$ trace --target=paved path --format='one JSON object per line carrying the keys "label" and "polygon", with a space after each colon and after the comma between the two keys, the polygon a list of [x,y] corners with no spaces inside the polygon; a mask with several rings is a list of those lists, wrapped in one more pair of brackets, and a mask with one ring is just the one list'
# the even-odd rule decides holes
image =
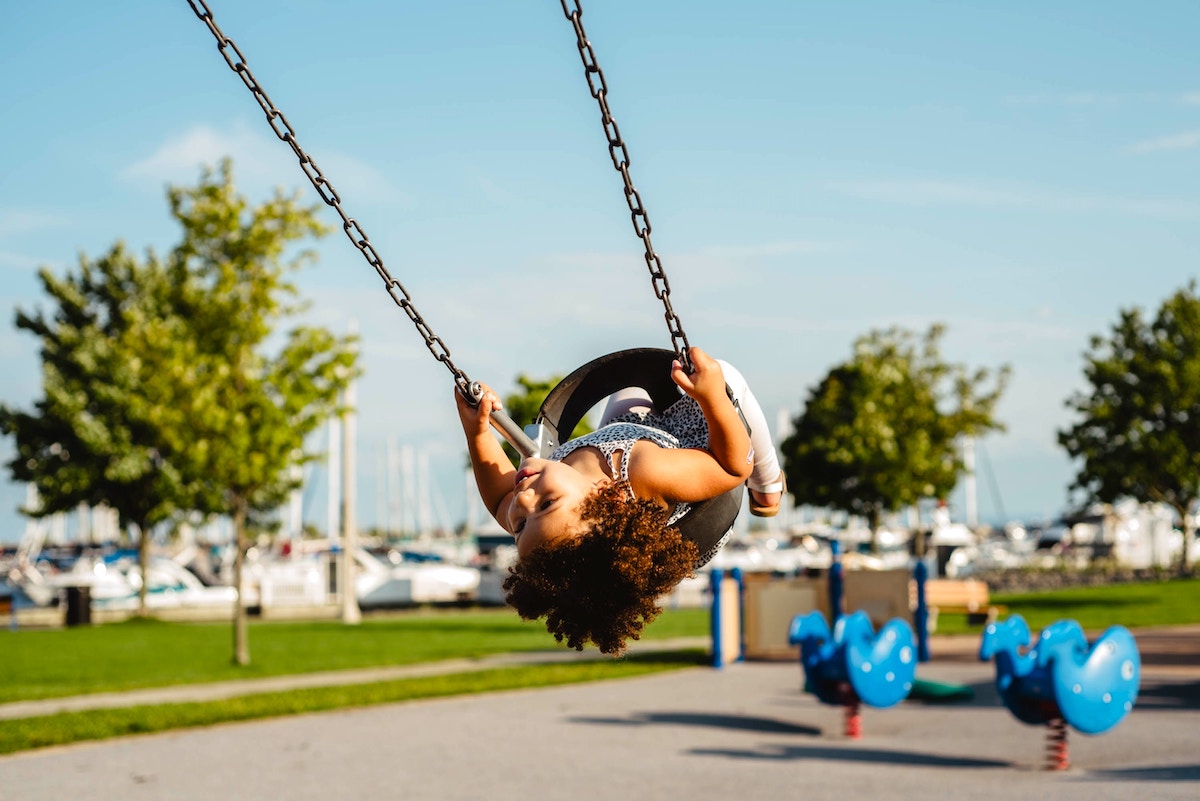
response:
{"label": "paved path", "polygon": [[933,662],[920,666],[920,678],[970,685],[975,700],[946,706],[907,702],[889,710],[864,710],[864,739],[854,742],[843,737],[841,711],[802,693],[799,667],[789,663],[749,663],[716,670],[701,668],[609,682],[388,705],[226,725],[29,752],[0,759],[0,799],[30,801],[164,799],[191,801],[375,799],[523,801],[569,797],[589,801],[747,799],[984,799],[1042,798],[1085,801],[1200,798],[1200,630],[1138,633],[1145,664],[1140,702],[1126,720],[1101,737],[1071,736],[1072,769],[1062,773],[1043,772],[1043,730],[1018,723],[995,699],[992,666],[971,660],[969,641],[936,641]]}

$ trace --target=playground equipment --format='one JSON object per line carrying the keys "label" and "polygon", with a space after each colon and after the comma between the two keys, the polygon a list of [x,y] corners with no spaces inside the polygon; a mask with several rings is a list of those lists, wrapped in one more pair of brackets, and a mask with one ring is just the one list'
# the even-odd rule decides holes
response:
{"label": "playground equipment", "polygon": [[832,631],[821,612],[798,615],[791,622],[788,642],[800,646],[800,660],[805,676],[805,689],[813,694],[823,703],[843,706],[846,736],[856,740],[862,737],[861,707],[863,703],[876,708],[888,708],[905,699],[913,689],[917,659],[917,649],[913,630],[907,621],[898,618],[887,621],[876,635],[868,615],[860,610],[848,615],[842,613],[842,568],[839,543],[833,541],[833,560],[829,575],[830,606],[834,623]]}
{"label": "playground equipment", "polygon": [[989,624],[984,631],[980,651],[981,661],[995,660],[997,689],[1005,705],[1017,719],[1027,724],[1047,726],[1047,770],[1064,770],[1069,767],[1067,725],[1087,734],[1100,734],[1115,726],[1130,712],[1137,698],[1140,679],[1140,658],[1135,639],[1127,629],[1119,625],[1110,627],[1090,647],[1082,628],[1075,620],[1058,620],[1042,631],[1036,643],[1030,646],[1031,632],[1025,620],[1017,614],[1002,622]]}
{"label": "playground equipment", "polygon": [[743,620],[744,578],[740,568],[734,568],[728,572],[714,568],[710,573],[711,605],[710,629],[712,645],[712,666],[719,669],[731,662],[745,661],[745,646]]}
{"label": "playground equipment", "polygon": [[797,617],[792,622],[789,640],[801,647],[801,661],[805,674],[805,687],[823,703],[842,706],[845,711],[845,735],[854,739],[862,736],[861,704],[879,708],[890,707],[905,699],[912,690],[917,662],[912,628],[906,621],[894,619],[885,624],[876,636],[868,616],[862,610],[837,618],[832,631],[820,611]]}

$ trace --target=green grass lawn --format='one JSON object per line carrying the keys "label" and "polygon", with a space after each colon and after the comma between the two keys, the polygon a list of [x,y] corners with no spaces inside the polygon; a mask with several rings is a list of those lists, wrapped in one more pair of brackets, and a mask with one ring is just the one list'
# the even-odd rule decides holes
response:
{"label": "green grass lawn", "polygon": [[[1200,578],[1156,582],[1117,584],[1106,586],[1081,587],[1043,592],[993,594],[991,602],[1008,608],[1001,618],[1020,614],[1035,633],[1056,620],[1073,618],[1087,631],[1099,631],[1116,624],[1132,628],[1168,625],[1200,624]],[[968,624],[964,615],[941,615],[937,624],[937,634],[978,633],[982,626]]]}
{"label": "green grass lawn", "polygon": [[701,650],[634,655],[627,658],[529,666],[364,684],[263,693],[212,702],[152,705],[74,712],[0,722],[0,754],[71,743],[246,720],[421,699],[626,678],[705,664],[708,656]]}
{"label": "green grass lawn", "polygon": [[[47,630],[0,631],[0,703],[107,691],[435,661],[558,648],[540,623],[524,622],[505,609],[408,614],[368,618],[359,626],[346,626],[336,621],[306,622],[253,622],[250,627],[251,666],[232,665],[232,634],[230,624],[196,624],[133,620],[120,624]],[[1007,614],[1021,614],[1035,631],[1060,618],[1076,619],[1086,630],[1099,630],[1118,623],[1130,627],[1200,623],[1200,579],[1078,588],[1039,593],[993,595],[993,602],[1007,607]],[[709,620],[707,609],[668,610],[645,630],[646,639],[708,635]],[[977,633],[981,627],[968,625],[964,616],[941,615],[937,634]]]}
{"label": "green grass lawn", "polygon": [[[0,702],[139,688],[435,661],[558,648],[539,622],[524,622],[506,608],[368,618],[358,626],[345,626],[336,621],[302,622],[251,622],[250,633],[251,665],[241,668],[232,663],[233,635],[229,624],[184,624],[133,619],[122,624],[22,631],[0,631]],[[1130,628],[1200,623],[1200,578],[1151,583],[1119,584],[1043,592],[992,596],[992,602],[1007,606],[1007,614],[1021,614],[1035,631],[1065,617],[1094,632],[1118,623]],[[701,637],[708,635],[708,611],[703,609],[669,609],[647,628],[646,638]],[[937,634],[977,633],[980,626],[968,626],[964,616],[942,615],[937,624]]]}
{"label": "green grass lawn", "polygon": [[[249,636],[252,664],[242,667],[234,666],[231,624],[195,624],[137,620],[108,625],[46,630],[0,631],[0,703],[107,691],[425,662],[559,648],[541,623],[524,622],[507,609],[413,614],[366,619],[359,626],[347,626],[335,621],[307,622],[252,622]],[[707,634],[707,610],[668,610],[645,630],[647,639]]]}

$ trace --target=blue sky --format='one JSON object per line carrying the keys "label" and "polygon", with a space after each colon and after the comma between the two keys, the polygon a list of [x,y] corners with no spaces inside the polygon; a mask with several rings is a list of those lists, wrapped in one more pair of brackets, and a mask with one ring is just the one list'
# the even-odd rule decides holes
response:
{"label": "blue sky", "polygon": [[[1013,366],[1013,380],[998,410],[1009,431],[983,440],[979,504],[984,519],[1047,517],[1062,511],[1073,471],[1054,434],[1071,421],[1063,401],[1082,385],[1082,353],[1128,306],[1154,307],[1194,276],[1200,244],[1200,66],[1193,47],[1200,9],[1194,2],[1057,2],[961,3],[657,2],[591,0],[583,19],[609,83],[611,107],[632,155],[632,167],[688,338],[743,369],[771,419],[800,411],[808,391],[871,328],[947,323],[946,356],[974,367]],[[465,372],[507,391],[518,373],[546,377],[623,346],[670,346],[567,22],[558,3],[211,0],[213,14],[398,277]],[[179,237],[165,208],[165,185],[195,182],[201,165],[232,155],[239,189],[260,200],[275,186],[313,190],[185,1],[64,2],[11,6],[0,29],[0,159],[0,401],[28,408],[41,393],[37,342],[11,325],[16,310],[41,304],[36,268],[73,269],[81,252],[97,257],[119,238],[135,250],[167,250]],[[370,269],[339,232],[320,243],[321,262],[297,277],[315,320],[336,330],[359,326],[366,374],[359,387],[360,525],[380,519],[378,453],[387,437],[427,454],[450,516],[464,514],[463,451],[449,380]],[[20,537],[22,487],[0,482],[0,541]],[[324,521],[319,491],[307,516]]]}

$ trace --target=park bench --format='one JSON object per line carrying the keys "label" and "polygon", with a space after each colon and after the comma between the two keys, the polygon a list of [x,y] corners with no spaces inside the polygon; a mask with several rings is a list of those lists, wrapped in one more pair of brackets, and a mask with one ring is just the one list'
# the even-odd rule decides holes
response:
{"label": "park bench", "polygon": [[[929,610],[930,630],[936,630],[936,619],[939,614],[962,614],[967,616],[968,624],[981,625],[995,621],[1002,614],[1007,611],[1005,607],[991,603],[987,584],[983,581],[975,579],[958,580],[942,579],[933,579],[925,581],[925,600]],[[911,606],[915,609],[916,603],[916,588],[913,582],[910,595]]]}

